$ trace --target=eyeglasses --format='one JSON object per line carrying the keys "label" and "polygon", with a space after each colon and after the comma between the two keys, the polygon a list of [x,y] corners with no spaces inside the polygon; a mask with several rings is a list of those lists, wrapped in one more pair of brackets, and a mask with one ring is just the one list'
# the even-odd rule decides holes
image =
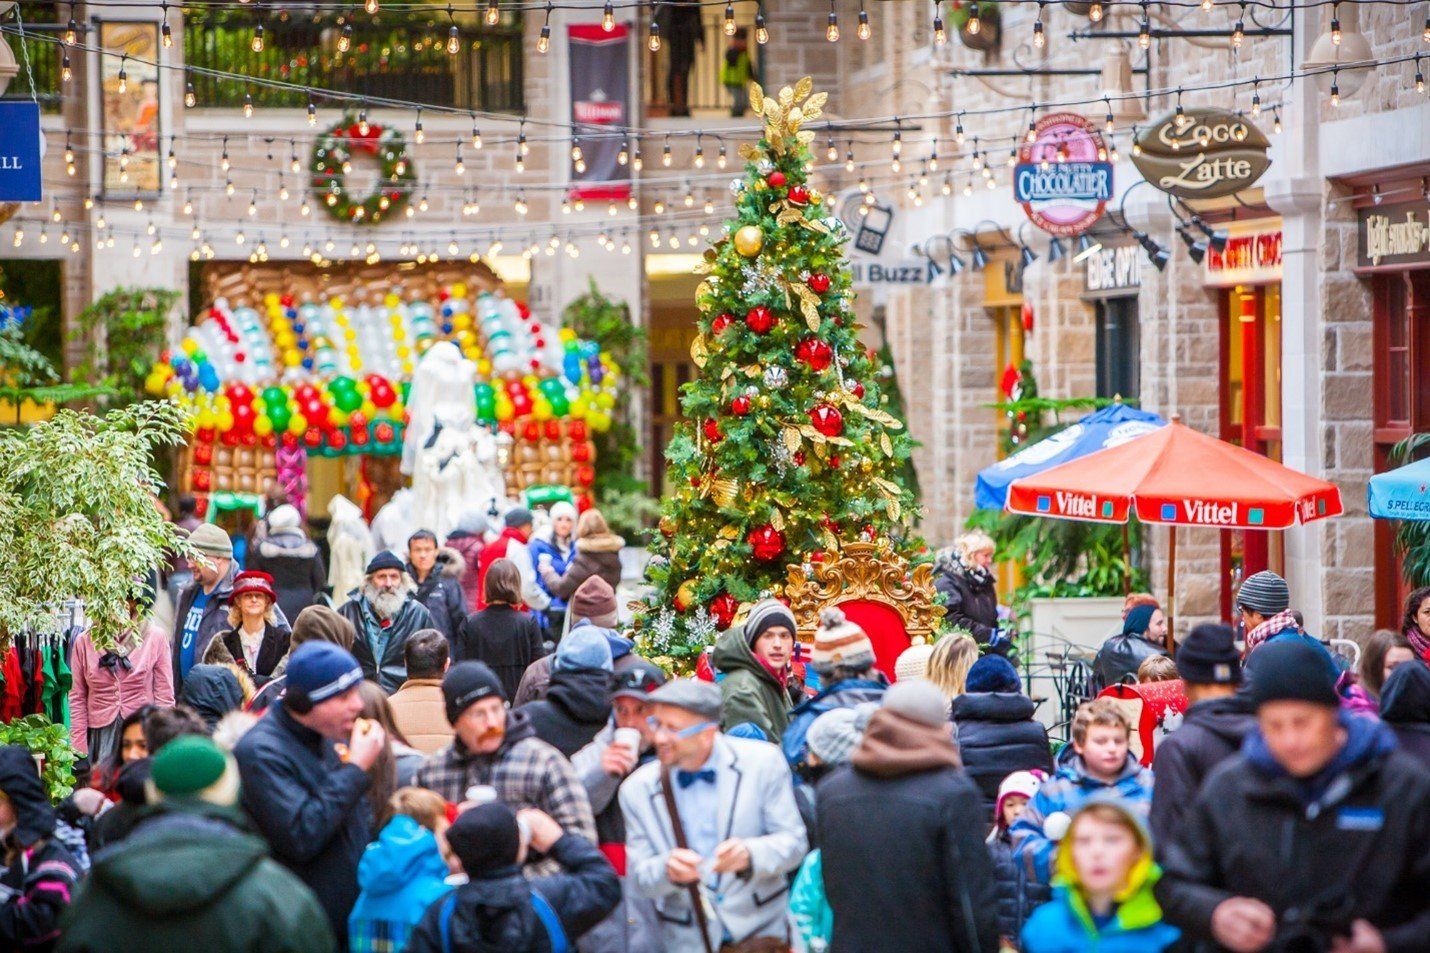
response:
{"label": "eyeglasses", "polygon": [[682,729],[674,729],[664,725],[656,717],[652,716],[646,719],[649,727],[654,733],[666,732],[672,734],[678,739],[683,740],[694,736],[709,728],[716,727],[716,723],[708,721],[697,723]]}

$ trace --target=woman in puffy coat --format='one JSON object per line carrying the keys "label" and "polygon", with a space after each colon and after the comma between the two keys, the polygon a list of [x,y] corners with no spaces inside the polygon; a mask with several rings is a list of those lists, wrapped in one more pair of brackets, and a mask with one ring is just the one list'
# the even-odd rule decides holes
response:
{"label": "woman in puffy coat", "polygon": [[290,504],[283,504],[274,508],[266,517],[267,535],[251,547],[245,568],[270,575],[278,606],[287,620],[295,619],[301,610],[312,604],[315,598],[327,585],[327,572],[317,546],[304,532],[300,512]]}
{"label": "woman in puffy coat", "polygon": [[1034,719],[1035,703],[1021,691],[1016,669],[1005,659],[995,654],[981,657],[970,669],[966,684],[966,693],[955,698],[951,707],[951,716],[965,769],[982,794],[987,807],[991,812],[999,795],[999,785],[1010,772],[1038,770],[1050,774],[1054,769],[1046,728]]}
{"label": "woman in puffy coat", "polygon": [[615,589],[619,587],[621,572],[619,554],[625,543],[623,538],[611,532],[605,519],[599,510],[592,508],[581,515],[577,528],[576,553],[563,573],[559,573],[550,565],[539,565],[538,571],[544,586],[553,597],[568,601],[584,581],[592,575],[600,576]]}
{"label": "woman in puffy coat", "polygon": [[[558,578],[566,573],[576,554],[575,544],[578,515],[574,505],[564,501],[558,501],[549,508],[549,524],[532,537],[529,546],[534,565],[541,567],[549,567]],[[550,588],[543,577],[538,584],[552,596],[551,604],[546,611],[550,631],[560,634],[563,630],[568,597],[558,597]]]}
{"label": "woman in puffy coat", "polygon": [[991,569],[995,545],[991,537],[978,530],[959,536],[954,546],[940,551],[935,558],[934,583],[936,591],[945,597],[945,620],[951,628],[968,632],[979,644],[990,644],[1000,651],[1006,651],[1007,640],[998,638],[998,610],[996,581]]}

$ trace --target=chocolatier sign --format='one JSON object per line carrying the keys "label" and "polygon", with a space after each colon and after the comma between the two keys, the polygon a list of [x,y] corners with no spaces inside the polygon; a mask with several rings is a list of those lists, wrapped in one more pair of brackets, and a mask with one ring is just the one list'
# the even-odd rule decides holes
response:
{"label": "chocolatier sign", "polygon": [[1242,116],[1219,109],[1191,108],[1180,114],[1170,114],[1141,132],[1135,141],[1132,162],[1148,181],[1163,192],[1183,198],[1213,198],[1231,195],[1253,185],[1269,167],[1267,152],[1270,144],[1263,133]]}
{"label": "chocolatier sign", "polygon": [[1021,146],[1013,174],[1014,196],[1036,227],[1056,236],[1071,237],[1083,233],[1101,217],[1113,192],[1113,167],[1100,134],[1089,120],[1079,114],[1063,112],[1045,115],[1034,125],[1033,140]]}
{"label": "chocolatier sign", "polygon": [[1430,202],[1422,201],[1371,206],[1360,210],[1358,223],[1359,241],[1359,266],[1364,267],[1375,267],[1430,263]]}

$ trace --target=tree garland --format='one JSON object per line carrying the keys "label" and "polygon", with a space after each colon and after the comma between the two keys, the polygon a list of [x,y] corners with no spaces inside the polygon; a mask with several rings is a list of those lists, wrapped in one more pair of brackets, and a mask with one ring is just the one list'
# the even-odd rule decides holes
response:
{"label": "tree garland", "polygon": [[[336,220],[355,224],[376,224],[407,204],[416,178],[406,140],[399,131],[368,122],[363,117],[355,120],[349,114],[315,138],[310,166],[312,189],[322,197],[323,205]],[[363,153],[375,157],[380,165],[379,183],[373,192],[360,199],[352,197],[344,181],[355,155]]]}

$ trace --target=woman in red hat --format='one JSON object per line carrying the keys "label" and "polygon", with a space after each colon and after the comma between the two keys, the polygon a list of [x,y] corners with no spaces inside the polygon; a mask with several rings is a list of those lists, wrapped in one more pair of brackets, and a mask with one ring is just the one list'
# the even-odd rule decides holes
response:
{"label": "woman in red hat", "polygon": [[229,608],[230,629],[211,641],[202,661],[207,664],[229,664],[241,668],[250,676],[257,687],[283,674],[289,651],[291,630],[278,622],[275,610],[276,597],[271,574],[257,571],[244,571],[235,578]]}

